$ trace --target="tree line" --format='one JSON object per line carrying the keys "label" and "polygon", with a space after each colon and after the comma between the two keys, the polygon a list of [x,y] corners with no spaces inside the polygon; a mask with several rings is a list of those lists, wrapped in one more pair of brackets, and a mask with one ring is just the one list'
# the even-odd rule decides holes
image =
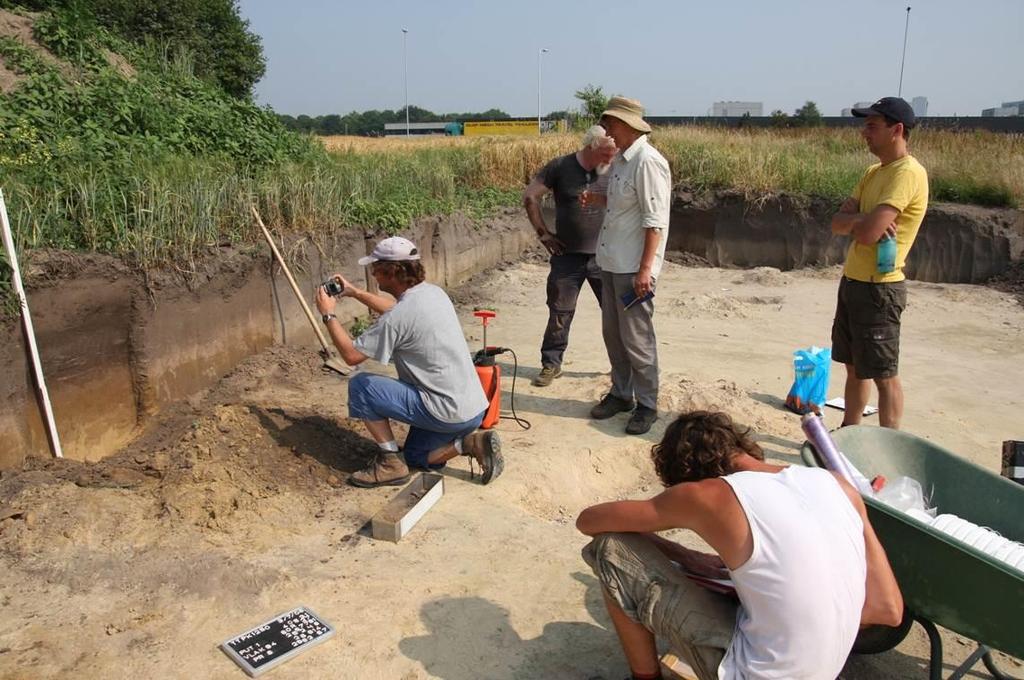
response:
{"label": "tree line", "polygon": [[[393,110],[371,110],[343,115],[331,114],[317,116],[277,114],[279,119],[291,131],[327,136],[332,135],[352,135],[373,136],[382,134],[386,123],[405,123],[405,107]],[[609,97],[604,94],[601,87],[588,84],[574,95],[581,103],[579,111],[565,110],[552,111],[544,117],[548,120],[569,120],[573,127],[584,127],[595,122],[605,108]],[[432,122],[494,120],[511,119],[510,115],[501,109],[493,108],[482,112],[452,113],[439,114],[412,104],[409,108],[409,123]]]}
{"label": "tree line", "polygon": [[815,102],[811,101],[806,101],[804,105],[795,110],[792,116],[779,109],[772,111],[770,115],[773,125],[777,127],[819,127],[823,125],[822,115]]}
{"label": "tree line", "polygon": [[[320,135],[351,135],[374,136],[382,134],[386,123],[405,123],[405,107],[393,110],[371,110],[360,112],[352,112],[344,115],[334,114],[315,116],[278,114],[278,118],[288,129],[299,132]],[[409,106],[409,123],[487,120],[498,120],[512,118],[509,114],[499,109],[493,108],[482,112],[468,113],[451,113],[439,114],[417,106]]]}

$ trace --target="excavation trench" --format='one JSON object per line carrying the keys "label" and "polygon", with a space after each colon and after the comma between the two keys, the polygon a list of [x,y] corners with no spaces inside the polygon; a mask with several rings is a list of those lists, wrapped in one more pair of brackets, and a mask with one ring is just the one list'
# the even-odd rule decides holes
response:
{"label": "excavation trench", "polygon": [[[113,454],[142,433],[152,416],[168,406],[210,386],[246,358],[276,344],[315,346],[315,339],[279,268],[272,265],[265,248],[221,249],[209,255],[189,286],[178,276],[152,271],[144,276],[109,257],[52,252],[34,252],[24,267],[39,347],[66,457],[93,462]],[[668,249],[694,255],[715,266],[748,268],[768,265],[783,270],[825,266],[841,262],[846,241],[831,236],[827,227],[833,204],[778,195],[753,202],[736,193],[699,196],[679,190],[675,193]],[[979,284],[1004,271],[1024,253],[1024,214],[1014,210],[992,210],[956,205],[932,205],[908,265],[908,275],[921,281]],[[522,212],[511,210],[479,224],[463,217],[417,219],[407,234],[421,246],[429,280],[451,288],[503,262],[519,259],[536,241]],[[20,466],[27,455],[49,456],[20,324],[11,320],[0,331],[0,469]],[[373,238],[355,230],[322,243],[291,237],[283,248],[298,265],[296,273],[300,286],[312,295],[316,285],[336,270],[355,281],[365,281],[364,270],[355,264]],[[344,301],[338,315],[347,323],[366,313],[356,303]],[[543,290],[537,291],[537,304],[543,304]]]}

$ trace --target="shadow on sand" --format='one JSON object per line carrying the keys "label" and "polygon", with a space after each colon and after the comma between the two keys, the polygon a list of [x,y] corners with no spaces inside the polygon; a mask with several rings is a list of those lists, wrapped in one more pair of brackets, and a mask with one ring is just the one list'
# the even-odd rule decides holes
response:
{"label": "shadow on sand", "polygon": [[[425,635],[405,638],[398,647],[407,657],[421,663],[428,673],[444,680],[477,680],[481,678],[507,678],[511,679],[558,678],[586,680],[616,680],[629,673],[620,653],[617,638],[610,628],[597,580],[592,576],[578,571],[572,577],[586,585],[585,605],[591,616],[601,624],[573,621],[558,621],[545,624],[540,635],[530,639],[523,639],[512,625],[509,611],[502,606],[481,597],[446,597],[429,601],[421,608],[421,618],[429,632]],[[453,652],[453,641],[459,641],[460,653]]]}

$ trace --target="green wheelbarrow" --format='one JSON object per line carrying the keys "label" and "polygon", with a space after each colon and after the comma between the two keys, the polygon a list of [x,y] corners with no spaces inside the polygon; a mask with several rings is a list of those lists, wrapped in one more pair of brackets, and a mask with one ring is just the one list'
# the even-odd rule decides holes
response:
{"label": "green wheelbarrow", "polygon": [[[870,521],[885,549],[901,589],[907,610],[902,624],[896,627],[874,626],[860,632],[853,653],[876,653],[892,649],[905,638],[915,620],[924,627],[930,640],[930,679],[941,680],[943,652],[937,624],[979,643],[974,653],[950,676],[950,680],[961,678],[980,660],[997,680],[1008,678],[995,665],[989,650],[994,648],[1018,658],[1024,658],[1024,573],[872,498],[864,497]],[[900,475],[918,480],[931,506],[996,531],[1010,539],[1024,543],[1024,487],[976,465],[928,441],[900,431],[878,427],[850,426],[831,433],[838,449],[869,479],[881,474],[891,482]],[[800,455],[807,466],[822,467],[814,447],[805,441]]]}

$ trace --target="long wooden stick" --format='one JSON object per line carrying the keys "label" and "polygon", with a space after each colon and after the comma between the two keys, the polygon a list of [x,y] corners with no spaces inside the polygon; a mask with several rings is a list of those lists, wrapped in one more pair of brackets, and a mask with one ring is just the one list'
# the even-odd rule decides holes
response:
{"label": "long wooden stick", "polygon": [[309,325],[313,327],[313,331],[324,349],[325,359],[331,355],[331,351],[323,332],[319,327],[314,316],[293,277],[284,258],[270,235],[255,206],[251,206],[256,222],[263,231],[263,235],[270,247],[274,257],[278,258],[278,262],[285,271],[285,276],[292,287],[292,291],[299,302],[309,321]]}
{"label": "long wooden stick", "polygon": [[48,392],[45,382],[27,299],[23,286],[2,189],[0,189],[0,226],[2,230],[3,243],[8,255],[8,259],[12,272],[12,280],[22,314],[22,318],[25,335],[29,348],[33,370],[43,407],[48,435],[52,453],[56,458],[63,458],[62,449]]}

